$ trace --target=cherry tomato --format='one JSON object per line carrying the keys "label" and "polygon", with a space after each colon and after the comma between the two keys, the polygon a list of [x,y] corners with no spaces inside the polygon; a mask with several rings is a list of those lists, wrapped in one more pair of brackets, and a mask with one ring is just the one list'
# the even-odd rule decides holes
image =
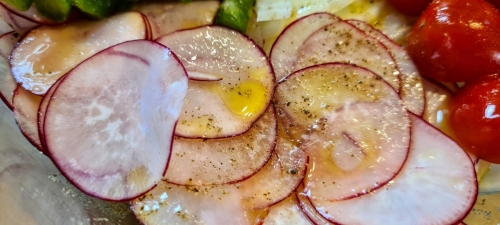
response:
{"label": "cherry tomato", "polygon": [[467,150],[476,155],[480,158],[493,163],[500,163],[500,147],[499,143],[500,137],[500,75],[496,74],[481,77],[468,83],[458,91],[451,101],[450,108],[450,125],[459,143]]}
{"label": "cherry tomato", "polygon": [[490,4],[482,0],[434,0],[412,28],[407,38],[407,49],[409,54],[414,61],[422,75],[426,76],[438,81],[449,82],[456,82],[468,80],[481,76],[500,72],[500,12]]}
{"label": "cherry tomato", "polygon": [[420,16],[422,13],[426,8],[432,1],[433,0],[389,0],[392,6],[402,13],[409,16]]}

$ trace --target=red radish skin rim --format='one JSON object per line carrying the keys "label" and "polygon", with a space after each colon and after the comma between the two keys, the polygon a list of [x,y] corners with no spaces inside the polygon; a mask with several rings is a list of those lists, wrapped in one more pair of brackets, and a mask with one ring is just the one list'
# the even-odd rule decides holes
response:
{"label": "red radish skin rim", "polygon": [[[65,79],[66,75],[64,75],[58,79],[49,89],[46,94],[43,98],[39,107],[37,115],[37,121],[39,137],[41,142],[41,145],[43,149],[47,149],[47,146],[45,142],[44,125],[44,121],[46,110],[48,106],[53,94],[55,90],[61,82],[61,81]],[[49,151],[45,151],[44,154],[48,156],[50,155]],[[44,107],[44,109],[41,108]],[[43,111],[44,113],[41,112]]]}
{"label": "red radish skin rim", "polygon": [[[247,180],[262,170],[272,158],[273,154],[277,154],[275,152],[275,148],[277,147],[278,131],[278,120],[274,106],[270,105],[265,111],[269,111],[271,106],[276,123],[275,130],[275,139],[273,143],[272,144],[270,153],[267,158],[259,168],[255,170],[250,174],[239,179],[233,181],[217,184],[206,184],[209,185],[218,185],[235,184]],[[199,186],[203,186],[205,185],[187,184],[181,184],[174,182],[166,180],[168,179],[162,178],[162,180],[168,183],[177,185],[178,186],[195,187]],[[163,178],[164,177],[168,168],[171,158],[170,156],[168,163],[167,161],[167,168],[163,174]],[[241,134],[233,136],[234,137],[244,135],[244,133]],[[173,140],[171,145],[171,149],[172,148],[174,140],[175,139],[171,139]],[[222,138],[211,138],[214,139],[224,139]],[[178,120],[175,124],[177,125]],[[174,133],[174,137],[176,136]],[[191,138],[194,139],[196,138]],[[308,163],[308,158],[307,161]]]}
{"label": "red radish skin rim", "polygon": [[[194,30],[206,27],[213,28],[221,28],[233,32],[238,35],[239,35],[247,41],[254,46],[255,49],[260,53],[262,57],[266,59],[265,61],[269,69],[270,74],[272,78],[272,82],[274,87],[276,86],[276,79],[273,67],[268,57],[260,46],[256,44],[253,40],[246,35],[238,31],[227,28],[222,26],[216,25],[205,25],[202,26],[175,31],[171,33],[163,35],[154,40],[155,42],[160,43],[158,42],[163,36],[175,34],[179,32],[186,31]],[[270,94],[270,100],[267,105],[263,106],[264,110],[260,114],[256,114],[256,118],[260,118],[266,111],[273,101],[275,93],[275,88],[273,88]],[[242,135],[242,134],[247,132],[255,123],[259,119],[257,119],[252,123],[251,123],[247,129],[240,133],[232,134],[227,136],[215,137],[209,139],[220,139]],[[176,136],[188,139],[199,139],[204,137],[187,136],[181,135],[176,135]],[[188,79],[193,80],[197,79],[190,79],[188,75]],[[211,82],[209,81],[203,81],[206,82]]]}
{"label": "red radish skin rim", "polygon": [[[17,126],[22,134],[28,141],[31,145],[44,154],[47,155],[47,151],[45,149],[42,144],[38,144],[30,137],[25,132],[16,120],[15,121]],[[18,88],[20,87],[22,88],[19,84],[15,90],[14,89],[13,97],[12,101],[14,106],[14,102],[15,98],[14,96],[18,94]],[[13,106],[12,111],[14,113],[16,111],[14,107]],[[1,95],[0,93],[0,97],[2,97]]]}
{"label": "red radish skin rim", "polygon": [[[361,192],[345,197],[340,200],[330,200],[333,201],[342,201],[351,199],[359,197],[370,193],[384,186],[392,180],[399,174],[406,163],[411,147],[412,140],[411,135],[411,129],[407,129],[409,133],[408,139],[409,137],[409,145],[408,145],[405,157],[399,169],[387,180],[383,182],[380,182],[378,186],[368,189],[365,193]],[[399,95],[396,90],[381,77],[373,72],[363,67],[354,64],[339,62],[334,62],[330,63],[327,63],[310,66],[296,71],[286,76],[278,82],[280,83],[284,82],[290,77],[300,73],[308,69],[313,67],[324,66],[330,66],[341,65],[359,68],[379,78],[382,82],[386,83],[389,88],[393,91],[400,101],[402,101]],[[409,120],[409,114],[414,114],[405,109],[408,120]],[[306,187],[305,179],[303,179],[302,184]],[[286,112],[282,112],[286,114]],[[411,128],[411,124],[410,127]]]}
{"label": "red radish skin rim", "polygon": [[[144,195],[150,191],[157,187],[158,184],[154,184],[151,188],[133,197],[115,200],[116,199],[111,199],[101,196],[97,197],[90,194],[88,195],[90,196],[98,198],[102,200],[113,202],[123,202],[130,201],[140,196]],[[53,163],[60,172],[64,177],[68,177],[66,172],[61,169],[60,163],[56,160],[52,160]],[[171,158],[172,151],[169,151],[168,158],[164,171],[163,170],[162,175],[165,175],[167,169]],[[84,190],[81,185],[77,184],[71,179],[67,179],[69,182],[80,190]],[[77,66],[68,71],[67,75],[70,73],[81,64],[92,58],[92,56],[77,64]],[[179,59],[176,54],[172,51],[170,51],[172,57],[179,62],[180,66],[181,64]],[[124,42],[108,47],[109,48],[129,42],[139,41],[137,40],[132,40]],[[149,41],[153,44],[159,45],[166,48],[170,50],[168,47],[157,42]],[[93,56],[101,53],[108,50],[107,48],[100,51],[93,55]],[[46,152],[48,152],[47,157],[52,158],[48,147]],[[63,76],[60,84],[62,84],[67,76]],[[56,93],[60,85],[58,85],[52,94]],[[182,68],[187,78],[187,72],[183,66]],[[50,106],[51,102],[50,99],[47,105],[47,110]],[[45,135],[45,127],[46,120],[44,120],[44,127],[43,125],[44,133]],[[172,141],[176,132],[172,132]],[[170,150],[172,147],[173,140],[170,145]],[[174,127],[175,128],[177,124],[176,120]]]}

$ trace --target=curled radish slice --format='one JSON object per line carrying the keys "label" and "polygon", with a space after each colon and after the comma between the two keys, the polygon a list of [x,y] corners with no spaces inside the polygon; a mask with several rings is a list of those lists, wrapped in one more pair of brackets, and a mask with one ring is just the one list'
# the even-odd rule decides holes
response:
{"label": "curled radish slice", "polygon": [[19,127],[22,134],[38,149],[43,152],[44,152],[39,136],[37,122],[37,114],[40,103],[42,101],[42,97],[33,94],[20,86],[19,86],[14,90],[13,103],[13,111],[15,120]]}
{"label": "curled radish slice", "polygon": [[144,14],[148,19],[151,25],[152,31],[152,38],[156,39],[161,36],[183,29],[187,29],[201,26],[213,24],[213,20],[221,2],[210,0],[208,1],[194,1],[189,4],[168,2],[145,2],[133,5],[132,11],[136,11]]}
{"label": "curled radish slice", "polygon": [[9,13],[11,13],[19,17],[36,24],[41,24],[54,25],[60,23],[49,19],[42,15],[41,14],[33,3],[30,8],[28,10],[24,11],[17,10],[14,6],[12,6],[4,1],[2,1],[4,0],[0,1],[0,5],[11,12]]}
{"label": "curled radish slice", "polygon": [[270,158],[276,143],[277,131],[276,117],[275,116],[274,109],[271,105],[266,112],[255,123],[249,131],[235,137],[215,139],[190,139],[179,137],[175,137],[172,149],[172,154],[168,169],[164,179],[169,182],[184,185],[206,185],[221,184],[243,180],[256,173],[265,165]]}
{"label": "curled radish slice", "polygon": [[231,224],[238,225],[251,225],[258,224],[267,214],[267,210],[251,210],[245,209],[241,203],[236,186],[229,185],[190,187],[173,185],[166,182],[162,182],[155,188],[144,196],[134,199],[131,203],[131,207],[137,218],[144,224],[164,224],[168,220],[168,224],[189,225],[194,225],[198,224],[211,225]]}
{"label": "curled radish slice", "polygon": [[396,90],[400,89],[399,71],[394,60],[386,47],[376,39],[369,36],[349,23],[344,21],[337,21],[319,29],[308,37],[301,46],[298,52],[297,60],[293,67],[292,72],[309,66],[333,62],[338,62],[354,64],[369,69],[381,77]]}
{"label": "curled radish slice", "polygon": [[25,18],[13,13],[13,12],[6,8],[5,7],[4,5],[0,3],[0,15],[5,22],[10,25],[14,31],[20,35],[24,35],[25,33],[39,25],[39,24],[26,19]]}
{"label": "curled radish slice", "polygon": [[275,93],[277,105],[289,119],[286,128],[289,134],[300,143],[299,148],[304,150],[309,157],[309,167],[305,180],[305,191],[309,197],[330,200],[339,200],[355,197],[366,193],[383,185],[394,177],[403,165],[407,155],[410,141],[409,124],[407,112],[395,90],[375,74],[363,68],[346,64],[324,64],[307,68],[293,73],[278,85]]}
{"label": "curled radish slice", "polygon": [[332,222],[340,224],[405,224],[409,225],[416,224],[456,224],[466,216],[473,206],[477,196],[477,184],[474,166],[465,152],[453,141],[445,135],[415,115],[411,115],[412,145],[406,164],[398,175],[387,185],[369,194],[357,198],[341,201],[328,201],[317,199],[311,199],[312,203],[321,214]]}
{"label": "curled radish slice", "polygon": [[348,20],[348,22],[364,32],[368,35],[380,41],[384,45],[385,45],[393,57],[401,74],[400,76],[401,84],[399,92],[405,106],[409,111],[417,115],[422,115],[424,111],[425,101],[423,96],[422,79],[415,65],[406,52],[402,47],[398,45],[383,33],[365,22],[357,20]]}
{"label": "curled radish slice", "polygon": [[316,225],[333,225],[333,223],[332,223],[319,214],[319,213],[316,209],[312,204],[308,197],[301,191],[303,191],[303,187],[302,185],[297,189],[296,196],[296,197],[299,203],[302,213],[304,213],[309,219],[311,221]]}
{"label": "curled radish slice", "polygon": [[0,99],[4,101],[6,105],[10,108],[12,108],[12,104],[13,92],[17,88],[17,84],[11,72],[9,60],[10,55],[12,50],[19,39],[19,35],[14,32],[10,32],[0,36],[0,95]]}
{"label": "curled radish slice", "polygon": [[155,186],[163,176],[169,159],[175,124],[178,118],[187,87],[187,76],[183,67],[178,59],[167,47],[152,41],[138,40],[123,43],[107,49],[93,56],[80,64],[67,74],[52,95],[46,110],[44,125],[45,144],[54,163],[65,176],[77,187],[89,195],[109,200],[124,201],[140,196]]}
{"label": "curled radish slice", "polygon": [[263,222],[263,225],[311,225],[315,224],[309,220],[307,216],[303,214],[299,206],[299,204],[295,194],[292,194],[286,199],[277,204],[270,207],[269,213]]}
{"label": "curled radish slice", "polygon": [[[64,76],[63,76],[55,82],[47,92],[45,96],[42,99],[39,106],[38,110],[37,121],[39,137],[43,149],[47,149],[45,142],[44,125],[45,115],[47,107],[54,92],[64,78]],[[48,154],[48,151],[44,153]]]}
{"label": "curled radish slice", "polygon": [[158,42],[170,47],[179,57],[186,69],[189,76],[203,74],[219,79],[212,82],[189,80],[189,89],[176,130],[176,135],[191,138],[214,138],[235,136],[247,131],[252,125],[265,111],[273,95],[274,83],[274,75],[266,56],[258,46],[242,34],[230,29],[216,26],[203,27],[175,32],[157,39]]}
{"label": "curled radish slice", "polygon": [[81,62],[96,53],[108,47],[127,41],[147,38],[147,23],[142,14],[134,12],[119,14],[101,21],[79,21],[56,27],[48,26],[40,26],[30,31],[19,43],[12,53],[11,60],[12,72],[17,82],[22,84],[24,88],[38,95],[44,95],[50,87],[58,79]]}
{"label": "curled radish slice", "polygon": [[270,58],[275,74],[277,82],[279,81],[294,71],[294,65],[295,65],[300,47],[306,40],[311,35],[319,29],[329,24],[339,21],[339,18],[329,13],[316,13],[301,18],[297,20],[284,29],[273,45],[270,54]]}

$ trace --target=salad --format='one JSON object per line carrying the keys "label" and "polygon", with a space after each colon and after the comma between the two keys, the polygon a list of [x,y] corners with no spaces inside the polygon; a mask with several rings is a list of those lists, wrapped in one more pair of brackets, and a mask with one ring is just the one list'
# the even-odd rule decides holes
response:
{"label": "salad", "polygon": [[[397,1],[256,1],[238,1],[178,3],[150,2],[119,9],[114,1],[102,1],[103,6],[61,1],[48,5],[39,2],[9,1],[1,2],[0,12],[5,23],[0,41],[1,62],[5,68],[0,89],[2,100],[10,108],[23,135],[46,156],[66,179],[86,195],[112,202],[127,202],[136,218],[143,224],[461,224],[474,205],[478,192],[478,180],[491,163],[497,163],[491,142],[495,137],[498,75],[483,76],[496,71],[492,65],[481,66],[487,72],[465,71],[466,78],[454,72],[447,74],[446,65],[454,60],[426,53],[436,51],[450,51],[447,45],[426,45],[425,40],[439,40],[435,33],[426,29],[459,30],[472,29],[489,31],[490,18],[500,15],[490,4],[477,0],[469,3],[488,10],[486,16],[450,13],[448,24],[469,19],[467,28],[442,26],[441,12],[453,6],[453,1],[435,0],[419,18],[405,16],[398,11],[408,14]],[[429,58],[443,61],[442,65],[429,70]],[[446,39],[459,46],[464,39]],[[486,120],[478,112],[486,105]],[[474,46],[488,45],[479,39]],[[464,82],[460,89],[454,82]]]}

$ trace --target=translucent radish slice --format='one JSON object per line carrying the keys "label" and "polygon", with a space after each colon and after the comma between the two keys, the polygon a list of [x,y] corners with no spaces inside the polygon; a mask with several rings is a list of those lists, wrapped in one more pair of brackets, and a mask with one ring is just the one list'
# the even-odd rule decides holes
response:
{"label": "translucent radish slice", "polygon": [[267,215],[267,211],[263,210],[256,211],[245,209],[241,203],[236,186],[218,186],[190,187],[173,185],[166,182],[162,182],[154,189],[145,195],[136,199],[131,202],[131,208],[139,220],[144,224],[161,224],[194,225],[198,224],[211,225],[231,224],[234,225],[252,225],[257,224]]}
{"label": "translucent radish slice", "polygon": [[20,35],[23,35],[30,30],[39,25],[39,24],[26,19],[16,14],[15,14],[6,8],[5,8],[3,4],[0,3],[0,15],[5,22],[10,25],[14,31]]}
{"label": "translucent radish slice", "polygon": [[175,137],[172,149],[172,154],[168,169],[164,179],[169,182],[184,185],[209,185],[229,183],[243,180],[256,173],[265,165],[270,158],[276,143],[277,133],[277,124],[274,109],[271,105],[268,110],[256,122],[249,131],[235,137],[216,139],[188,139],[179,137]]}
{"label": "translucent radish slice", "polygon": [[295,194],[292,194],[286,199],[277,204],[270,207],[269,213],[263,222],[263,225],[292,225],[290,224],[297,225],[314,225],[302,212],[298,204],[298,201]]}
{"label": "translucent radish slice", "polygon": [[295,72],[278,85],[275,93],[277,105],[289,119],[286,128],[288,133],[300,144],[299,148],[304,150],[309,157],[309,167],[304,186],[309,197],[332,200],[339,200],[362,195],[383,185],[394,177],[403,165],[408,152],[410,139],[408,114],[398,95],[393,88],[372,72],[357,66],[344,64],[323,64]]}
{"label": "translucent radish slice", "polygon": [[194,73],[210,74],[221,80],[210,82],[189,80],[189,89],[176,130],[176,135],[191,138],[215,138],[235,136],[246,132],[252,125],[265,111],[273,95],[274,83],[274,75],[266,56],[258,46],[245,36],[231,29],[215,26],[203,27],[175,32],[157,39],[158,42],[170,47],[178,55],[190,76]]}
{"label": "translucent radish slice", "polygon": [[119,14],[101,21],[79,21],[56,27],[50,26],[40,26],[30,31],[19,43],[12,53],[11,60],[12,72],[18,83],[22,83],[23,87],[35,94],[40,95],[44,95],[50,87],[58,79],[81,62],[96,53],[108,47],[130,40],[147,39],[147,23],[142,14],[134,12]]}
{"label": "translucent radish slice", "polygon": [[213,24],[213,20],[220,4],[220,1],[194,1],[189,3],[191,4],[168,2],[163,1],[161,2],[142,2],[133,6],[132,11],[136,11],[144,14],[150,22],[152,30],[152,38],[156,39],[161,36],[171,33],[178,30],[193,28],[201,26]]}
{"label": "translucent radish slice", "polygon": [[303,43],[298,51],[297,60],[293,67],[292,71],[296,71],[309,66],[333,62],[338,62],[354,64],[369,69],[381,77],[396,90],[400,89],[399,71],[393,58],[387,48],[375,38],[369,36],[349,23],[344,21],[337,21],[319,29],[308,37]]}
{"label": "translucent radish slice", "polygon": [[316,225],[333,225],[333,223],[332,223],[319,214],[315,207],[312,204],[308,197],[302,192],[303,190],[303,185],[302,185],[297,189],[296,196],[296,197],[299,203],[302,213],[304,213],[309,219],[311,221]]}
{"label": "translucent radish slice", "polygon": [[168,48],[153,41],[138,40],[123,43],[107,49],[83,62],[65,76],[53,94],[46,111],[44,125],[45,143],[53,161],[62,173],[77,187],[89,195],[113,201],[125,201],[141,195],[155,186],[163,177],[169,159],[175,124],[179,116],[184,96],[187,91],[187,75],[179,60]]}
{"label": "translucent radish slice", "polygon": [[[55,82],[47,92],[45,96],[43,97],[39,107],[38,110],[37,121],[39,137],[41,144],[43,149],[47,149],[45,142],[44,125],[45,115],[47,107],[54,92],[57,88],[61,82],[61,80],[65,78],[63,77],[62,77]],[[45,154],[49,154],[46,150]]]}
{"label": "translucent radish slice", "polygon": [[387,185],[367,195],[343,201],[328,201],[317,199],[312,199],[312,203],[321,214],[332,222],[342,224],[405,224],[409,225],[416,224],[456,224],[466,216],[473,206],[477,196],[477,184],[474,166],[465,152],[453,141],[445,135],[414,115],[410,115],[412,126],[412,146],[407,162],[399,174]]}
{"label": "translucent radish slice", "polygon": [[387,48],[392,55],[401,74],[400,76],[401,82],[399,93],[406,108],[411,112],[417,115],[422,115],[424,111],[425,101],[421,78],[417,68],[404,49],[393,41],[383,33],[364,21],[354,20],[346,20],[348,22],[364,32],[368,35],[378,40],[387,47]]}
{"label": "translucent radish slice", "polygon": [[39,136],[37,122],[37,114],[40,103],[42,101],[42,97],[33,94],[20,86],[19,86],[14,90],[13,103],[13,111],[15,120],[19,127],[21,132],[28,140],[32,145],[41,151],[45,152],[42,147],[41,142]]}
{"label": "translucent radish slice", "polygon": [[22,11],[18,10],[14,7],[3,1],[0,1],[0,3],[4,8],[8,10],[13,14],[24,19],[37,24],[47,24],[51,25],[58,24],[58,22],[49,19],[41,15],[38,11],[34,4],[27,10],[26,11]]}
{"label": "translucent radish slice", "polygon": [[294,66],[297,60],[298,52],[301,45],[305,42],[308,37],[319,29],[329,24],[339,21],[339,18],[329,13],[316,13],[301,18],[287,26],[282,32],[273,45],[269,57],[273,67],[277,81],[279,81],[294,71]]}
{"label": "translucent radish slice", "polygon": [[[2,18],[3,16],[1,12],[1,9],[0,11],[0,35],[4,35],[5,34],[13,31],[12,27],[8,24],[6,20]],[[0,6],[1,8],[1,4]]]}
{"label": "translucent radish slice", "polygon": [[4,101],[7,106],[12,109],[12,104],[13,92],[16,88],[17,84],[11,72],[9,60],[8,60],[11,52],[15,45],[19,39],[19,35],[13,32],[10,32],[0,36],[0,95],[0,99]]}

